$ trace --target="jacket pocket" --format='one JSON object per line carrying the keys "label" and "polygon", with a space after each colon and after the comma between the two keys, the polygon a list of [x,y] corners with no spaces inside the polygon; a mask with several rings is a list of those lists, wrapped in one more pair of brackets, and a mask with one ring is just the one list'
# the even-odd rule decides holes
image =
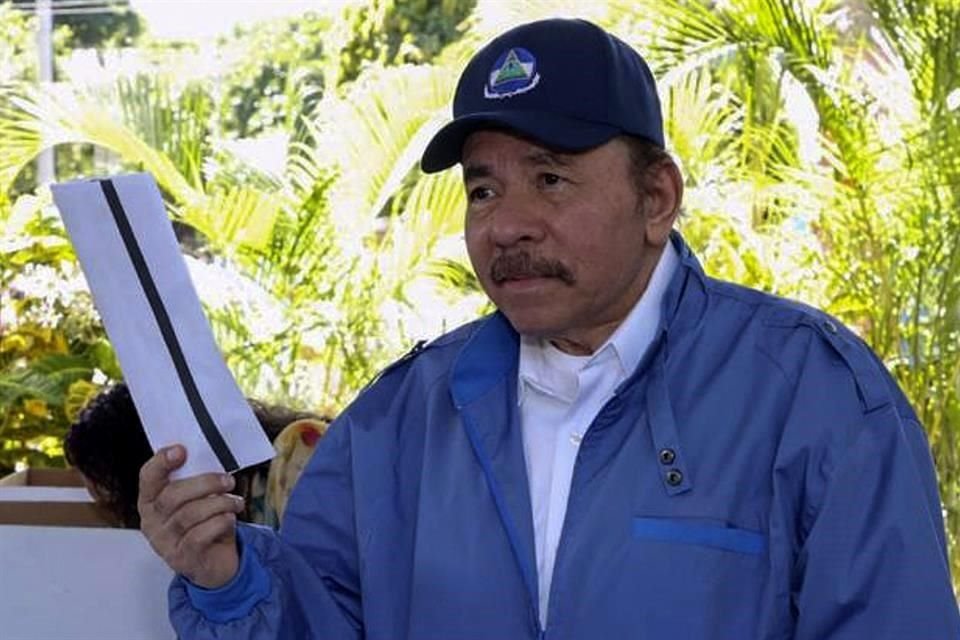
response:
{"label": "jacket pocket", "polygon": [[767,546],[767,537],[762,533],[716,523],[667,518],[635,517],[632,523],[633,538],[639,539],[699,546],[757,556],[765,554]]}

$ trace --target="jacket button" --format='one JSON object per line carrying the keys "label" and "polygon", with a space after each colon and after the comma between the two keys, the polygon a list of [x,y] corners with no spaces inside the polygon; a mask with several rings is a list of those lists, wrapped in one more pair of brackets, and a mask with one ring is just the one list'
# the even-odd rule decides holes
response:
{"label": "jacket button", "polygon": [[824,328],[829,334],[836,335],[838,332],[838,328],[835,323],[831,320],[826,320],[822,323]]}
{"label": "jacket button", "polygon": [[664,465],[669,465],[673,463],[676,459],[676,455],[674,450],[669,448],[662,448],[658,453],[659,461]]}
{"label": "jacket button", "polygon": [[670,469],[666,474],[666,479],[667,483],[671,486],[677,486],[681,484],[683,480],[683,476],[682,472],[676,469]]}

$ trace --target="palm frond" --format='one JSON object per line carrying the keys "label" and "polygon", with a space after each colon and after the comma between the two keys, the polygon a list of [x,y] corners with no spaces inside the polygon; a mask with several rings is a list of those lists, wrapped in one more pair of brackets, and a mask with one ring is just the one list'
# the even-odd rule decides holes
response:
{"label": "palm frond", "polygon": [[132,77],[121,77],[98,101],[117,105],[121,121],[149,146],[162,152],[197,190],[202,190],[202,166],[210,133],[208,124],[212,113],[212,101],[205,89],[194,82],[177,90],[169,78],[156,74],[139,74]]}
{"label": "palm frond", "polygon": [[915,81],[915,87],[919,98],[934,108],[942,108],[947,94],[956,86],[960,71],[957,64],[957,52],[960,48],[960,5],[950,0],[921,1],[917,0],[870,0],[867,4],[874,13],[884,33],[893,35],[892,43]]}
{"label": "palm frond", "polygon": [[268,242],[281,205],[281,197],[275,193],[265,192],[250,187],[237,186],[211,194],[198,197],[185,205],[173,208],[179,219],[202,232],[219,251],[227,251],[244,246],[263,248]]}
{"label": "palm frond", "polygon": [[[84,143],[98,145],[114,151],[127,163],[152,173],[160,186],[177,200],[192,201],[198,193],[162,151],[149,145],[128,127],[117,121],[105,107],[69,87],[22,87],[7,96],[8,107],[0,115],[0,130],[13,136],[0,138],[0,176],[15,176],[21,166],[42,150],[58,144]],[[0,187],[9,188],[9,183],[5,182]]]}
{"label": "palm frond", "polygon": [[339,227],[348,232],[348,237],[363,237],[371,233],[376,220],[412,170],[416,167],[420,153],[439,122],[438,114],[446,105],[452,92],[452,76],[443,70],[427,66],[404,66],[387,69],[373,69],[361,76],[344,98],[332,98],[320,107],[324,117],[319,125],[318,146],[334,157],[341,170],[329,193],[332,213]]}
{"label": "palm frond", "polygon": [[49,142],[45,141],[43,125],[35,118],[31,117],[13,102],[18,98],[33,91],[30,84],[9,84],[0,87],[0,192],[7,193],[17,177],[26,165],[35,159],[41,151],[49,146]]}
{"label": "palm frond", "polygon": [[471,267],[455,259],[446,258],[431,261],[428,271],[429,275],[453,290],[465,293],[481,293],[482,289],[479,280]]}
{"label": "palm frond", "polygon": [[729,174],[736,159],[732,142],[742,125],[742,113],[736,100],[729,90],[714,82],[709,69],[701,69],[684,77],[664,90],[663,95],[666,133],[672,150],[682,161],[687,181],[693,185],[717,180]]}
{"label": "palm frond", "polygon": [[426,265],[435,245],[441,238],[460,233],[462,226],[462,214],[465,209],[465,198],[462,183],[458,172],[447,171],[436,174],[421,175],[412,188],[400,215],[392,218],[384,244],[388,249],[383,255],[382,272],[394,284],[386,289],[396,295],[402,295],[402,286],[416,278]]}

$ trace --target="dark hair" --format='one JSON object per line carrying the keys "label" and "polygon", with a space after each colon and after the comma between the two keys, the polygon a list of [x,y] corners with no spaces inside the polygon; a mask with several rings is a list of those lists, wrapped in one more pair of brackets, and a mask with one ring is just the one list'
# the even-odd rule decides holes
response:
{"label": "dark hair", "polygon": [[272,443],[275,439],[286,426],[298,420],[308,419],[313,420],[321,420],[329,423],[332,419],[325,415],[321,416],[313,412],[295,409],[280,405],[267,404],[259,400],[247,398],[249,403],[257,419]]}
{"label": "dark hair", "polygon": [[663,148],[643,138],[624,134],[621,139],[628,147],[632,175],[639,193],[645,193],[648,179],[653,170],[666,163],[674,164],[672,156]]}
{"label": "dark hair", "polygon": [[[129,390],[124,383],[117,383],[98,394],[81,412],[70,428],[64,442],[65,456],[69,464],[77,468],[98,490],[97,500],[118,519],[125,528],[140,528],[140,518],[137,508],[140,468],[153,454]],[[250,405],[271,443],[288,423],[301,419],[330,420],[309,412],[269,405],[250,399]],[[237,484],[235,492],[245,496],[257,474],[266,475],[270,465],[268,461],[235,473]],[[249,520],[250,514],[246,511],[238,517]],[[250,510],[249,500],[244,509]]]}
{"label": "dark hair", "polygon": [[140,468],[153,454],[131,396],[125,384],[117,384],[101,392],[83,409],[69,430],[64,443],[65,457],[70,464],[80,470],[99,490],[98,498],[106,509],[116,516],[125,527],[138,528],[140,521],[137,505]]}

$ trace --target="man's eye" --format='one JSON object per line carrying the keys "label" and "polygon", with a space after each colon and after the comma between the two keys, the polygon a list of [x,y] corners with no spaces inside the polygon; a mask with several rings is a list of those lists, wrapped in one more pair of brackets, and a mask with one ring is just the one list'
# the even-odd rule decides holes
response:
{"label": "man's eye", "polygon": [[545,186],[554,186],[560,184],[564,182],[564,178],[556,174],[550,173],[545,173],[540,176],[541,185],[542,184]]}
{"label": "man's eye", "polygon": [[468,201],[473,202],[480,201],[489,198],[492,194],[492,190],[488,187],[482,186],[469,189],[468,194]]}

